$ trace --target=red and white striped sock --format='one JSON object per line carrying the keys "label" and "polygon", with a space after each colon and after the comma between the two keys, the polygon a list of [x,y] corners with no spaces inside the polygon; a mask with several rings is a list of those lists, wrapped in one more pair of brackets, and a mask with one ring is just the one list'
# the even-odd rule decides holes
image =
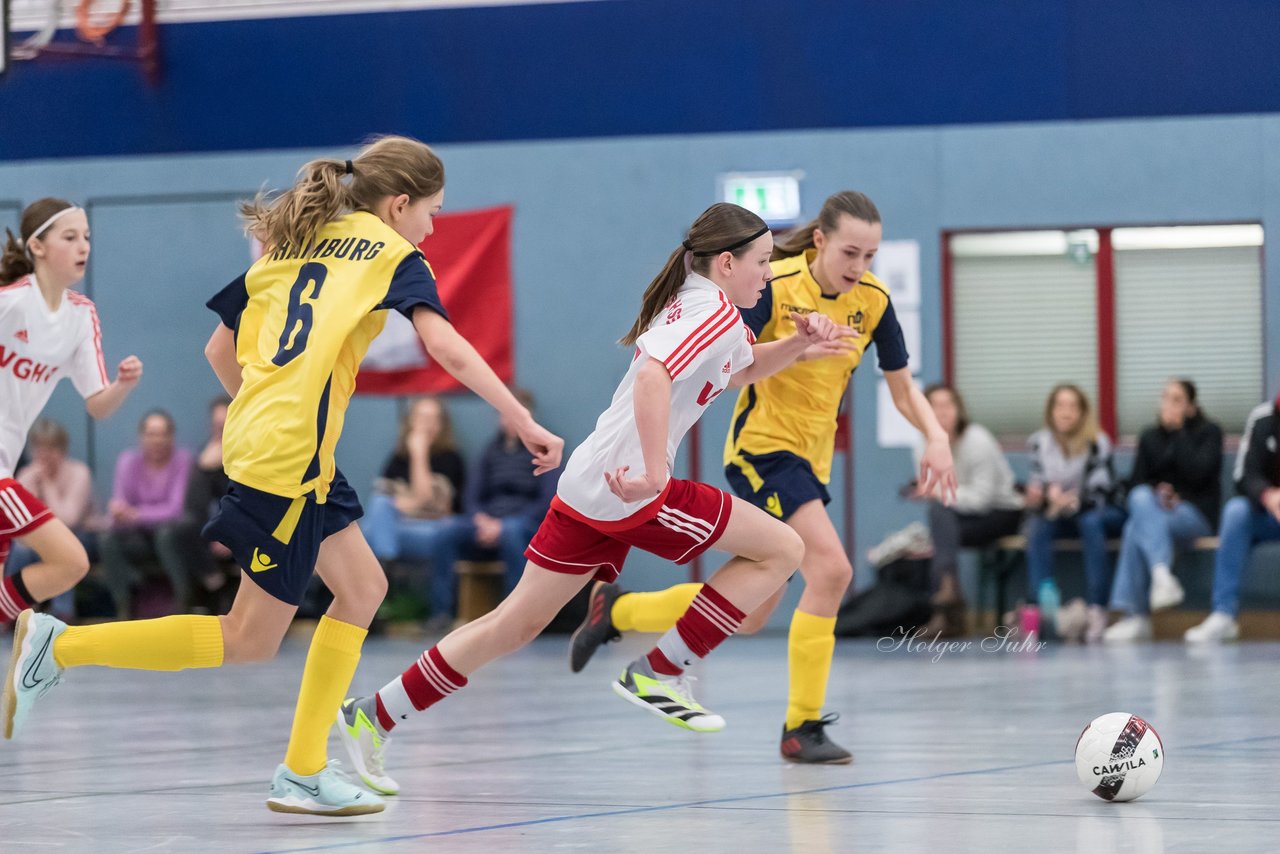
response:
{"label": "red and white striped sock", "polygon": [[724,640],[736,632],[746,615],[708,584],[704,584],[686,611],[646,657],[655,673],[674,676],[704,657]]}
{"label": "red and white striped sock", "polygon": [[407,719],[411,712],[424,710],[465,686],[468,681],[466,677],[456,672],[444,659],[437,647],[432,647],[398,677],[380,690],[376,696],[378,722],[382,729],[389,732],[401,721]]}
{"label": "red and white striped sock", "polygon": [[25,592],[25,587],[21,582],[20,573],[5,577],[0,585],[0,623],[15,621],[21,612],[33,606]]}

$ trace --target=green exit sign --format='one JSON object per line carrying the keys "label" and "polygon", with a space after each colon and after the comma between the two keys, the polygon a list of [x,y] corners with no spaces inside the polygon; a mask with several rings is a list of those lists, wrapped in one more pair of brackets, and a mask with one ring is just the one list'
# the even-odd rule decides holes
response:
{"label": "green exit sign", "polygon": [[742,206],[754,212],[771,225],[783,225],[797,222],[801,216],[799,184],[802,172],[771,173],[757,172],[753,173],[726,173],[719,177],[720,200]]}

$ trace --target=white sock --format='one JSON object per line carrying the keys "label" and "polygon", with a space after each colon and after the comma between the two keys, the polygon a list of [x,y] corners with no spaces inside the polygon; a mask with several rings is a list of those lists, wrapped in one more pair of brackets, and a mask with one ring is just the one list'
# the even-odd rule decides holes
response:
{"label": "white sock", "polygon": [[680,634],[676,627],[671,627],[660,639],[655,647],[666,659],[681,670],[689,668],[695,662],[699,660],[698,656],[693,652]]}
{"label": "white sock", "polygon": [[1162,564],[1155,564],[1152,568],[1152,572],[1153,578],[1158,576],[1167,579],[1172,577],[1171,569],[1168,565]]}
{"label": "white sock", "polygon": [[416,710],[402,682],[402,677],[398,676],[379,690],[377,696],[381,701],[389,716],[396,722],[404,720]]}

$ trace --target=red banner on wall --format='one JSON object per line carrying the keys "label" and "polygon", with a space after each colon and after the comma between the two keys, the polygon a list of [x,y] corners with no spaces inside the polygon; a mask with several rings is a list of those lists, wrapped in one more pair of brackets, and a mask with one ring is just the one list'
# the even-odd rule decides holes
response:
{"label": "red banner on wall", "polygon": [[[438,215],[434,221],[434,234],[420,245],[436,276],[440,296],[454,326],[478,351],[503,381],[513,381],[512,338],[511,235],[512,206],[501,207]],[[430,359],[411,322],[395,311],[390,311],[386,327],[370,348],[357,377],[356,394],[406,395],[464,390],[463,386]]]}

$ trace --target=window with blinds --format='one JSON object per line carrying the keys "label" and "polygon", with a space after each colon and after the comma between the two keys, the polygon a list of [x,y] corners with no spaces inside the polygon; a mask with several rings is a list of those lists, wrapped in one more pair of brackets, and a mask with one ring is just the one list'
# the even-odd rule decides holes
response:
{"label": "window with blinds", "polygon": [[[1172,376],[1195,380],[1203,408],[1230,433],[1239,433],[1249,411],[1263,398],[1262,227],[1255,224],[1227,225],[976,233],[949,236],[952,358],[949,376],[965,397],[974,420],[1007,437],[1024,436],[1041,426],[1045,398],[1053,386],[1067,381],[1081,386],[1097,406],[1099,383],[1105,383],[1116,404],[1099,413],[1101,423],[1114,425],[1120,438],[1132,438],[1154,420],[1162,385]],[[1097,315],[1098,300],[1110,297],[1114,307],[1114,338],[1099,338]],[[1099,276],[1098,251],[1111,260],[1111,275]],[[1099,377],[1099,365],[1115,367]]]}
{"label": "window with blinds", "polygon": [[1116,229],[1113,234],[1115,252],[1117,421],[1121,435],[1135,435],[1155,420],[1161,388],[1169,377],[1185,377],[1195,381],[1203,409],[1229,433],[1239,433],[1250,410],[1264,397],[1262,321],[1262,230],[1260,226],[1206,226],[1153,229]]}
{"label": "window with blinds", "polygon": [[1097,233],[1025,232],[983,235],[956,235],[949,241],[952,255],[954,383],[965,398],[971,418],[999,434],[1025,436],[1042,426],[1044,403],[1052,386],[1066,381],[1080,385],[1094,401],[1097,387],[1096,280],[1093,257],[1097,244]]}

